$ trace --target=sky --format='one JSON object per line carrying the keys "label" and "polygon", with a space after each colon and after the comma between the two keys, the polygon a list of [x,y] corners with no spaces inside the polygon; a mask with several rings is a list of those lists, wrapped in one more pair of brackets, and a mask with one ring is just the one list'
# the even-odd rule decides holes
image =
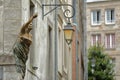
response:
{"label": "sky", "polygon": [[98,1],[105,1],[103,0],[87,0],[87,2],[91,2]]}

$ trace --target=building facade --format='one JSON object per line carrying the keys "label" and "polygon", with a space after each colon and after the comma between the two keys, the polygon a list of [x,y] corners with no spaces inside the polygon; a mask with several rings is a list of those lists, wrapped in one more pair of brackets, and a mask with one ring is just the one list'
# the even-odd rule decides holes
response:
{"label": "building facade", "polygon": [[[73,0],[73,5],[75,9],[75,13],[76,12],[74,17],[73,18],[74,27],[75,31],[73,39],[72,48],[72,80],[87,80],[87,72],[86,74],[87,69],[86,60],[87,60],[86,58],[86,54],[84,53],[87,53],[83,50],[85,50],[85,46],[83,45],[85,45],[84,41],[85,41],[84,35],[86,31],[84,30],[85,26],[84,24],[85,18],[85,13],[84,11],[86,10],[85,5],[86,7],[85,2],[86,4],[85,0]],[[78,17],[79,15],[79,19]]]}
{"label": "building facade", "polygon": [[[67,4],[71,4],[72,6],[72,0],[0,0],[0,48],[0,80],[18,80],[18,75],[16,71],[15,64],[14,56],[13,55],[12,50],[17,39],[21,27],[29,18],[29,17],[35,13],[38,13],[38,17],[32,22],[33,24],[33,31],[32,29],[33,40],[32,44],[30,48],[30,52],[28,56],[28,60],[26,64],[27,65],[26,72],[25,80],[74,80],[76,79],[72,79],[72,64],[73,66],[72,59],[73,61],[72,55],[72,51],[73,49],[72,44],[70,45],[67,44],[64,38],[64,34],[63,30],[65,25],[67,24],[67,20],[64,16],[63,13],[65,9],[70,8],[68,7],[63,6],[61,7],[56,9],[47,15],[43,17],[43,13],[42,4]],[[46,13],[50,11],[52,9],[56,7],[54,6],[44,6],[44,13]],[[80,71],[78,76],[83,74],[83,68],[79,67]],[[83,62],[81,58],[83,57],[80,54],[79,59],[82,63],[78,65],[81,66]],[[78,79],[80,80],[84,79],[82,78],[84,76],[82,76]],[[83,47],[79,44],[79,48]]]}
{"label": "building facade", "polygon": [[119,72],[120,66],[119,68],[120,64],[119,60],[120,56],[120,48],[119,50],[120,42],[120,35],[119,37],[120,29],[120,12],[119,14],[120,8],[120,1],[118,0],[103,0],[105,1],[100,1],[88,2],[87,5],[86,15],[87,17],[87,43],[88,47],[86,48],[88,48],[92,45],[96,45],[98,43],[104,46],[105,50],[105,54],[106,52],[110,57],[111,55],[112,61],[115,65],[114,69],[115,73],[115,80],[119,80],[120,76],[120,70]]}
{"label": "building facade", "polygon": [[22,16],[21,18],[21,8],[22,10],[21,5],[21,0],[13,0],[15,1],[8,0],[10,1],[4,0],[0,0],[0,80],[8,80],[12,79],[13,80],[17,80],[18,73],[17,75],[16,71],[14,57],[11,55],[13,54],[11,50],[13,45],[15,42],[21,25]]}

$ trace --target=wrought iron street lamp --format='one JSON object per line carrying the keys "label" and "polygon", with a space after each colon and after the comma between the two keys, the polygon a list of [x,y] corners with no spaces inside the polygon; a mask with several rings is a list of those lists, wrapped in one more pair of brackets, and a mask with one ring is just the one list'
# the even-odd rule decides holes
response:
{"label": "wrought iron street lamp", "polygon": [[64,29],[64,36],[66,41],[68,45],[72,42],[72,38],[74,30],[72,25],[70,24],[72,23],[66,23],[68,24],[64,27],[63,31]]}
{"label": "wrought iron street lamp", "polygon": [[[42,16],[44,20],[44,16],[45,16],[50,13],[54,10],[58,8],[59,7],[63,6],[67,6],[71,7],[73,11],[71,16],[67,15],[68,11],[70,14],[71,10],[67,9],[63,11],[65,12],[63,12],[65,19],[66,17],[68,21],[67,26],[66,24],[63,30],[64,30],[64,36],[66,41],[68,45],[72,42],[72,38],[74,30],[73,27],[70,22],[70,19],[74,16],[75,12],[74,10],[75,10],[73,6],[69,4],[43,4],[42,7]],[[45,14],[44,9],[45,6],[52,6],[56,7],[47,12]]]}

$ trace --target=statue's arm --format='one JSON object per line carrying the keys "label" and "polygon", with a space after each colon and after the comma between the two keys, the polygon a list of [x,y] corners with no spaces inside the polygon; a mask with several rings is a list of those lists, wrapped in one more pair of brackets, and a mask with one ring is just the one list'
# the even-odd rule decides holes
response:
{"label": "statue's arm", "polygon": [[29,24],[33,21],[33,19],[37,17],[37,14],[34,14],[34,15],[30,17],[30,18],[22,27],[20,32],[23,33],[25,33],[25,29],[28,28]]}

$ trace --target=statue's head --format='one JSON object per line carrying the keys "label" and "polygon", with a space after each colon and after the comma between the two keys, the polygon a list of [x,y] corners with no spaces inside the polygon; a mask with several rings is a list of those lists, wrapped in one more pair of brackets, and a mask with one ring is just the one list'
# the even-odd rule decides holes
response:
{"label": "statue's head", "polygon": [[32,29],[32,23],[30,23],[28,27],[28,31],[31,31]]}

